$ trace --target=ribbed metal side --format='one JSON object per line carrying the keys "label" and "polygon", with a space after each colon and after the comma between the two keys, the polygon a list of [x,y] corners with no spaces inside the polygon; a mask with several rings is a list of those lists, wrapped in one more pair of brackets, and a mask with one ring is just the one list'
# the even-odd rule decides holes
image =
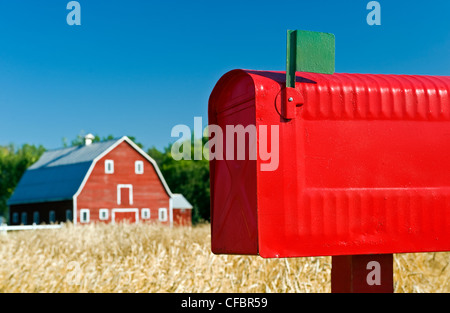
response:
{"label": "ribbed metal side", "polygon": [[305,99],[305,105],[303,113],[303,119],[360,120],[412,120],[441,121],[450,119],[450,101],[448,90],[450,90],[450,78],[442,76],[382,75],[342,74],[326,75],[305,73],[299,75],[317,83],[297,83]]}

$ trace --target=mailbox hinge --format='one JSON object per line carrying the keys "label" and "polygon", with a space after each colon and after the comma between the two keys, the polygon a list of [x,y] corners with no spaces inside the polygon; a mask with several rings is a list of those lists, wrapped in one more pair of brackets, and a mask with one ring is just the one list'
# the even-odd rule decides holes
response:
{"label": "mailbox hinge", "polygon": [[298,108],[304,104],[304,99],[302,95],[296,88],[287,87],[282,89],[279,93],[276,98],[276,107],[279,114],[285,119],[291,120],[295,118]]}
{"label": "mailbox hinge", "polygon": [[296,77],[296,72],[300,71],[327,74],[334,74],[335,68],[335,37],[333,34],[299,30],[287,30],[287,52],[286,75],[286,87],[280,93],[280,103],[276,102],[280,113],[284,118],[289,119],[295,118],[296,108],[304,104],[303,97],[300,92],[295,89]]}

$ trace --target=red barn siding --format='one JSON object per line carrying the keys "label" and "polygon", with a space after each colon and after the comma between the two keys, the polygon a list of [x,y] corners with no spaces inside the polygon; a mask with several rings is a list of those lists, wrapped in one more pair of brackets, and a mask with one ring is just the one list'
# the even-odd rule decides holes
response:
{"label": "red barn siding", "polygon": [[189,209],[174,209],[173,212],[173,225],[176,226],[191,226],[192,224],[191,211],[193,210]]}
{"label": "red barn siding", "polygon": [[[146,208],[150,209],[150,221],[158,221],[158,212],[159,208],[166,208],[168,217],[166,222],[161,223],[170,225],[170,197],[167,193],[155,169],[152,164],[129,144],[124,141],[117,146],[99,160],[98,160],[76,200],[76,215],[77,223],[80,223],[80,209],[90,209],[90,222],[95,222],[100,221],[99,214],[99,209],[109,209],[108,219],[104,222],[110,223],[112,218],[112,209],[116,209],[135,208],[139,209],[139,221],[142,221],[142,209]],[[132,185],[132,191],[133,203],[128,205],[128,190],[121,189],[121,204],[118,204],[118,185]],[[114,174],[105,174],[105,160],[114,160]],[[143,161],[144,165],[144,174],[135,174],[135,161]]]}

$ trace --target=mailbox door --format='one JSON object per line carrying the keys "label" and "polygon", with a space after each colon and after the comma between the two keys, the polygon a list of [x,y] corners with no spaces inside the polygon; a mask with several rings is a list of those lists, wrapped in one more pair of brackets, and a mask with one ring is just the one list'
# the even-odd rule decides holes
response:
{"label": "mailbox door", "polygon": [[[227,132],[227,125],[232,127],[240,125],[244,128],[250,125],[250,127],[255,125],[255,94],[254,83],[251,77],[243,72],[237,72],[220,79],[225,84],[219,88],[210,101],[209,112],[209,124],[219,126],[223,134],[215,132],[209,142],[217,141],[213,152],[220,155],[210,161],[211,201],[212,252],[219,254],[247,254],[256,255],[258,251],[257,241],[256,170],[256,159],[252,160],[248,157],[250,136],[245,135],[245,159],[241,160],[237,157],[238,152],[229,136],[235,136],[234,144],[238,142],[237,134]],[[223,135],[223,152],[218,154],[221,144],[219,138]],[[230,151],[234,150],[230,158]]]}

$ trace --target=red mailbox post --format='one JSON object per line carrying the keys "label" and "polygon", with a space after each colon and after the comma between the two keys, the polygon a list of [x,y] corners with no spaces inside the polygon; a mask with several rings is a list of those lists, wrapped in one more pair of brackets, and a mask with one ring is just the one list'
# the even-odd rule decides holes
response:
{"label": "red mailbox post", "polygon": [[[262,71],[234,70],[222,76],[212,92],[209,103],[209,124],[219,126],[223,131],[223,149],[210,161],[212,250],[216,254],[247,254],[270,258],[333,256],[333,291],[353,292],[366,291],[392,291],[392,253],[450,251],[450,76],[328,74],[296,71],[294,86],[286,88],[286,76],[292,77],[292,73]],[[372,289],[380,284],[374,277],[371,286],[370,275],[379,266],[383,267],[381,277],[391,276],[387,283],[388,289]],[[364,272],[363,280],[370,288],[364,289],[351,273]],[[374,255],[371,268],[366,255]],[[244,158],[237,157],[240,150]]]}

